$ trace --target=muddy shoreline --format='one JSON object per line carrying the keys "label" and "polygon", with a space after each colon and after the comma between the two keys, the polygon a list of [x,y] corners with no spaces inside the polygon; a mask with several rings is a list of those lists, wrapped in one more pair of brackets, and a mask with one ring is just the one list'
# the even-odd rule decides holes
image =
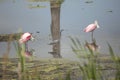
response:
{"label": "muddy shoreline", "polygon": [[[26,61],[25,68],[26,66],[27,75],[31,75],[32,76],[31,80],[35,80],[36,79],[36,75],[37,75],[43,80],[59,80],[60,77],[64,80],[67,74],[70,72],[71,78],[73,80],[82,80],[82,77],[81,72],[79,68],[80,63],[76,61],[73,61],[65,59],[39,59],[41,60]],[[18,62],[19,62],[18,58],[10,58],[7,60],[6,60],[2,58],[0,58],[0,80],[18,80],[18,72],[17,74]],[[103,76],[107,78],[108,76],[109,80],[111,80],[113,78],[116,70],[114,67],[114,65],[113,61],[108,58],[109,59],[102,57],[101,59],[100,57],[97,63],[101,65],[102,65],[101,71],[106,74],[103,74],[105,75]]]}

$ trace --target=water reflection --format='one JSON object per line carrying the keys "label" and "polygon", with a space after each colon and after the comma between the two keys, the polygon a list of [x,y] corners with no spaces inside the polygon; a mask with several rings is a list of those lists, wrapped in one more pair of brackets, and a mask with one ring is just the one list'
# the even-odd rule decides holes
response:
{"label": "water reflection", "polygon": [[94,52],[97,52],[100,47],[101,46],[97,45],[95,38],[94,41],[90,42],[92,43],[86,41],[85,46],[85,47]]}

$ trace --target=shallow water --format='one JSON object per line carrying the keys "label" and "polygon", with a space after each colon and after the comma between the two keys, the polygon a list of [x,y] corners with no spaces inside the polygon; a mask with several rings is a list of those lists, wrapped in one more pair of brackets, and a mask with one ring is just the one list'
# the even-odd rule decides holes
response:
{"label": "shallow water", "polygon": [[[120,31],[119,33],[120,27],[120,22],[119,24],[120,18],[117,16],[120,16],[120,12],[119,5],[120,0],[115,0],[117,1],[111,0],[96,0],[92,2],[94,3],[85,3],[85,1],[76,0],[76,1],[69,0],[65,0],[61,7],[61,29],[64,29],[61,39],[61,53],[63,57],[76,60],[76,57],[74,53],[72,52],[70,47],[71,43],[68,37],[69,36],[78,37],[83,45],[86,39],[88,42],[92,42],[91,41],[90,33],[84,33],[83,30],[87,25],[94,22],[94,20],[98,20],[100,27],[99,29],[95,30],[94,34],[95,40],[96,38],[97,43],[100,47],[100,53],[106,54],[109,53],[108,49],[107,42],[109,42],[113,48],[115,52],[115,53],[119,54],[120,52],[120,35],[119,37]],[[23,0],[19,0],[21,1],[15,1],[15,3],[14,3],[10,1],[6,1],[2,3],[0,3],[0,34],[13,33],[19,32],[20,30],[18,29],[22,29],[23,32],[32,32],[34,37],[36,38],[34,42],[29,42],[29,48],[31,48],[35,49],[35,55],[38,57],[43,57],[41,58],[48,57],[53,57],[47,52],[51,51],[52,47],[49,45],[47,44],[51,41],[50,38],[50,28],[51,18],[50,11],[49,2],[38,3],[41,5],[45,5],[46,7],[47,8],[33,9],[28,8],[28,7],[30,3]],[[7,46],[5,42],[0,42],[0,56],[2,56],[6,51]],[[11,50],[9,55],[13,57],[16,56],[15,50],[13,44],[11,44]],[[36,31],[40,31],[40,33],[36,33]]]}

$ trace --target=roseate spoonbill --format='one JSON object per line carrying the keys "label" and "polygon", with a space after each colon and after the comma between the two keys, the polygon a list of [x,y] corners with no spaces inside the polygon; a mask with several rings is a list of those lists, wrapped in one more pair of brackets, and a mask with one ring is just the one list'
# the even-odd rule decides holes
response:
{"label": "roseate spoonbill", "polygon": [[34,40],[34,38],[33,38],[31,33],[27,32],[25,33],[24,33],[21,37],[19,41],[21,43],[25,43],[30,40]]}
{"label": "roseate spoonbill", "polygon": [[95,20],[94,23],[88,25],[83,31],[86,32],[92,32],[91,36],[92,38],[92,42],[93,40],[93,33],[96,28],[100,28],[99,27],[97,20]]}
{"label": "roseate spoonbill", "polygon": [[[23,55],[22,53],[23,57],[25,55],[26,55],[26,51],[28,54],[29,50],[28,52],[28,47],[27,43],[29,40],[33,40],[35,38],[33,38],[31,33],[27,32],[22,35],[21,36],[20,40],[19,38],[19,43],[23,45],[24,43],[25,46],[25,50]],[[25,56],[25,57],[26,57],[26,56]]]}

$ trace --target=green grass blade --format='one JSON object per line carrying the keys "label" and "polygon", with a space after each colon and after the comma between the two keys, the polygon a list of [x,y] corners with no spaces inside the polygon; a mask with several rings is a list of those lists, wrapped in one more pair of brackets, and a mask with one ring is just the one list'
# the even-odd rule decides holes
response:
{"label": "green grass blade", "polygon": [[114,61],[116,60],[115,55],[112,48],[109,43],[107,43],[109,48],[109,51],[111,56]]}
{"label": "green grass blade", "polygon": [[69,71],[66,76],[66,79],[64,80],[71,80],[70,71]]}
{"label": "green grass blade", "polygon": [[69,37],[73,44],[76,49],[79,49],[77,44],[74,38],[73,38],[69,36]]}

